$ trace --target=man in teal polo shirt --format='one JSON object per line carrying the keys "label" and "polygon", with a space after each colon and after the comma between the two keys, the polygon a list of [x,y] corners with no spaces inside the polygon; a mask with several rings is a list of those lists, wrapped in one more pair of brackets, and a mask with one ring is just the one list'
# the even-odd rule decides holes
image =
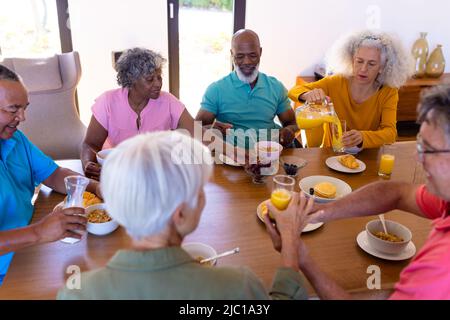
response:
{"label": "man in teal polo shirt", "polygon": [[[294,113],[287,95],[287,90],[280,81],[259,71],[259,64],[262,51],[258,35],[250,30],[240,30],[233,35],[231,53],[235,70],[225,77],[211,84],[207,89],[203,97],[200,110],[195,118],[204,125],[213,125],[227,135],[227,140],[241,146],[250,146],[257,140],[278,140],[284,146],[292,145],[297,127]],[[274,120],[277,115],[283,127],[276,124]]]}
{"label": "man in teal polo shirt", "polygon": [[[56,211],[46,216],[37,223],[29,225],[33,212],[33,206],[31,202],[36,186],[42,183],[60,193],[65,193],[64,177],[79,174],[70,170],[58,167],[54,161],[45,155],[25,137],[23,133],[17,130],[17,126],[25,119],[25,109],[29,103],[27,93],[18,76],[13,72],[0,64],[0,285],[1,285],[15,251],[29,246],[58,240],[68,236],[80,238],[79,234],[73,232],[77,230],[84,230],[86,226],[86,218],[79,215],[85,212],[79,208],[72,208]],[[99,194],[99,184],[92,180],[88,187],[89,191]]]}

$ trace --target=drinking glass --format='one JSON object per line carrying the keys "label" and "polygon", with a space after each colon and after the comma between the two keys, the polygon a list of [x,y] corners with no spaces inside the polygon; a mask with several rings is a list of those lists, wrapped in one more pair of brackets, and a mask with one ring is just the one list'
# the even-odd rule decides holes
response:
{"label": "drinking glass", "polygon": [[271,202],[277,209],[281,210],[285,210],[289,204],[292,197],[292,193],[294,189],[295,179],[289,176],[285,175],[278,175],[273,178],[273,187],[271,195]]}
{"label": "drinking glass", "polygon": [[[66,188],[67,197],[63,208],[78,207],[83,208],[83,195],[89,183],[89,179],[85,177],[81,176],[68,176],[64,178]],[[81,240],[75,238],[67,237],[61,240],[63,242],[72,244]],[[82,235],[84,232],[78,232]]]}
{"label": "drinking glass", "polygon": [[[333,151],[337,153],[341,153],[344,152],[344,147],[342,143],[342,137],[345,132],[346,132],[346,120],[337,120],[337,117],[335,122],[330,123],[332,138],[332,143]],[[339,127],[340,124],[340,129]]]}
{"label": "drinking glass", "polygon": [[380,148],[379,159],[379,164],[378,175],[385,178],[390,178],[390,177],[392,173],[395,161],[395,146],[391,144],[385,144]]}

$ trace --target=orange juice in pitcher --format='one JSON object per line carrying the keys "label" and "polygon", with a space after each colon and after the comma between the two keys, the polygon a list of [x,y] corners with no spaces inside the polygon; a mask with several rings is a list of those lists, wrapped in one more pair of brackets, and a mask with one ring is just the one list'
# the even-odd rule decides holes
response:
{"label": "orange juice in pitcher", "polygon": [[324,101],[325,102],[321,104],[317,104],[305,102],[303,106],[296,108],[296,122],[300,130],[301,128],[306,130],[315,128],[320,126],[325,123],[329,123],[332,135],[332,144],[334,152],[342,152],[344,148],[342,144],[342,136],[345,129],[342,128],[341,122],[338,117],[335,111],[332,103]]}

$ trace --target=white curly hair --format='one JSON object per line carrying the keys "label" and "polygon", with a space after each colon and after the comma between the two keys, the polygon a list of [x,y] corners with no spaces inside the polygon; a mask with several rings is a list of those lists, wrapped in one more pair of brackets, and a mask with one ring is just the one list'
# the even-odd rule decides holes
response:
{"label": "white curly hair", "polygon": [[385,85],[395,88],[400,88],[414,72],[414,63],[412,57],[405,50],[400,40],[396,37],[387,33],[368,30],[364,30],[347,35],[336,41],[328,53],[326,58],[327,64],[327,73],[341,74],[348,78],[353,75],[353,58],[358,49],[362,47],[377,48],[381,51],[381,64],[382,71],[375,81],[379,85]]}

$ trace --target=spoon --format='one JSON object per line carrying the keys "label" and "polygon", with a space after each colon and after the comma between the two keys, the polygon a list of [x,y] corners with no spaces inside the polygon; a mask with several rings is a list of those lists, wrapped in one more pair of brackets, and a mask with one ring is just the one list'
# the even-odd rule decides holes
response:
{"label": "spoon", "polygon": [[204,259],[200,261],[201,264],[204,263],[220,258],[230,255],[234,254],[239,253],[240,250],[239,247],[238,247],[228,251],[224,252],[220,254],[218,254],[214,256]]}
{"label": "spoon", "polygon": [[380,214],[379,217],[380,220],[382,224],[385,234],[388,234],[385,222],[384,214]]}

